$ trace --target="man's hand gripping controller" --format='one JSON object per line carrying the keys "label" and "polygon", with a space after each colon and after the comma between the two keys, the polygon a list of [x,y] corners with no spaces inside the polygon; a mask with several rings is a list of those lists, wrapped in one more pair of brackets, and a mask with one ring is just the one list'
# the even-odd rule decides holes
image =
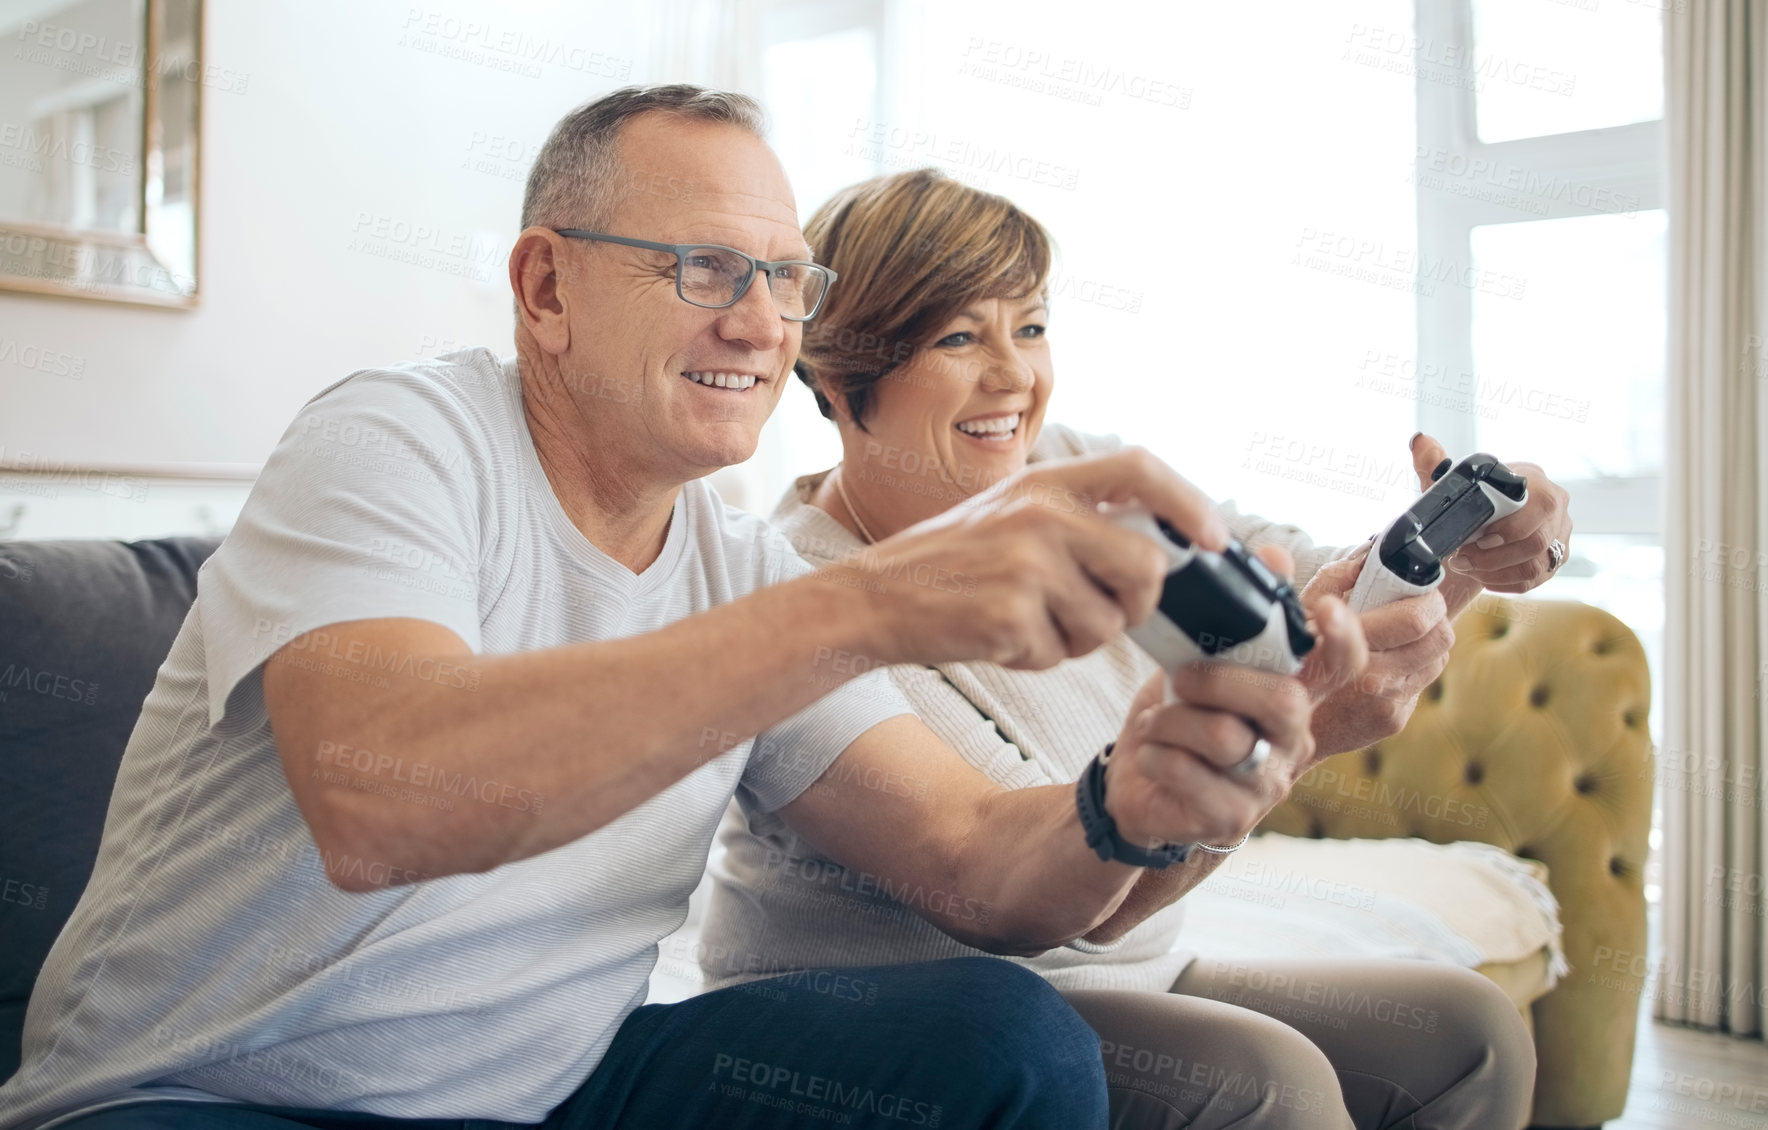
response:
{"label": "man's hand gripping controller", "polygon": [[[1107,516],[1122,526],[1142,532],[1161,545],[1168,559],[1168,570],[1156,612],[1126,633],[1171,675],[1186,664],[1202,660],[1219,661],[1284,675],[1294,675],[1316,641],[1307,628],[1305,614],[1294,588],[1235,540],[1220,554],[1195,547],[1182,533],[1140,508],[1125,507]],[[1173,698],[1169,680],[1167,698]]]}

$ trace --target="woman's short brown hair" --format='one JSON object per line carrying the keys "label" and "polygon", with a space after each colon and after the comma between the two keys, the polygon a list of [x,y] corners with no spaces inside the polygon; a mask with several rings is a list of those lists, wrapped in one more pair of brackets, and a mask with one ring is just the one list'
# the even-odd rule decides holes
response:
{"label": "woman's short brown hair", "polygon": [[805,326],[796,373],[812,390],[824,417],[834,418],[828,394],[840,395],[859,428],[872,408],[874,386],[912,358],[946,322],[976,301],[991,298],[1018,298],[1040,292],[1047,284],[1053,248],[1045,228],[1009,200],[962,183],[934,169],[920,169],[868,180],[844,189],[819,208],[804,228],[815,258],[839,275],[820,313]]}

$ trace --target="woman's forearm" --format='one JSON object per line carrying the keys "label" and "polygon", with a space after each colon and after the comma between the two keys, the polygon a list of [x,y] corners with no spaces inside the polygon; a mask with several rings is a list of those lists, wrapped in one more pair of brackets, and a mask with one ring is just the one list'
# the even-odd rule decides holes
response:
{"label": "woman's forearm", "polygon": [[1139,870],[1119,862],[1102,862],[1089,846],[1079,820],[1071,786],[1055,785],[995,791],[975,825],[957,865],[957,885],[992,910],[985,929],[958,939],[991,952],[1017,956],[1034,956],[1096,930],[1113,916],[1138,880]]}
{"label": "woman's forearm", "polygon": [[1146,920],[1192,891],[1220,866],[1227,856],[1195,849],[1185,861],[1162,870],[1145,870],[1115,912],[1101,925],[1084,935],[1084,940],[1101,945],[1111,944],[1121,939]]}

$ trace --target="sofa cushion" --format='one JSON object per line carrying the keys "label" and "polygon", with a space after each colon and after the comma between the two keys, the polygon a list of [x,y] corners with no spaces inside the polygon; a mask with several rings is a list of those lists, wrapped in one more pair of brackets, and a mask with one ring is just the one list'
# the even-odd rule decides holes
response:
{"label": "sofa cushion", "polygon": [[145,698],[195,597],[196,571],[219,543],[213,538],[177,538],[129,543],[102,540],[0,542],[0,875],[0,1080],[17,1067],[23,1012],[39,969],[90,877],[120,759]]}

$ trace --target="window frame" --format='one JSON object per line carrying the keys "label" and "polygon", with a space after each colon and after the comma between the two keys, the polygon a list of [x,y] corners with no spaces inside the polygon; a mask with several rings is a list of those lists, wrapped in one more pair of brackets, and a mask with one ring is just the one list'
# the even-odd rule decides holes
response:
{"label": "window frame", "polygon": [[[1414,53],[1417,154],[1441,152],[1561,178],[1635,202],[1638,212],[1664,208],[1662,120],[1493,142],[1481,141],[1478,129],[1472,0],[1414,0]],[[1472,229],[1482,225],[1529,222],[1604,214],[1565,200],[1540,199],[1545,211],[1525,216],[1500,203],[1444,193],[1414,174],[1419,263],[1472,264]],[[1562,483],[1574,497],[1579,532],[1662,535],[1662,476],[1650,475],[1579,479]],[[1466,287],[1421,288],[1416,300],[1418,369],[1454,373],[1476,373],[1472,339],[1473,293]],[[1477,443],[1477,416],[1429,399],[1420,385],[1416,427],[1438,437],[1450,452],[1471,453]],[[1474,45],[1474,51],[1456,51],[1454,65],[1426,57],[1434,44]]]}

